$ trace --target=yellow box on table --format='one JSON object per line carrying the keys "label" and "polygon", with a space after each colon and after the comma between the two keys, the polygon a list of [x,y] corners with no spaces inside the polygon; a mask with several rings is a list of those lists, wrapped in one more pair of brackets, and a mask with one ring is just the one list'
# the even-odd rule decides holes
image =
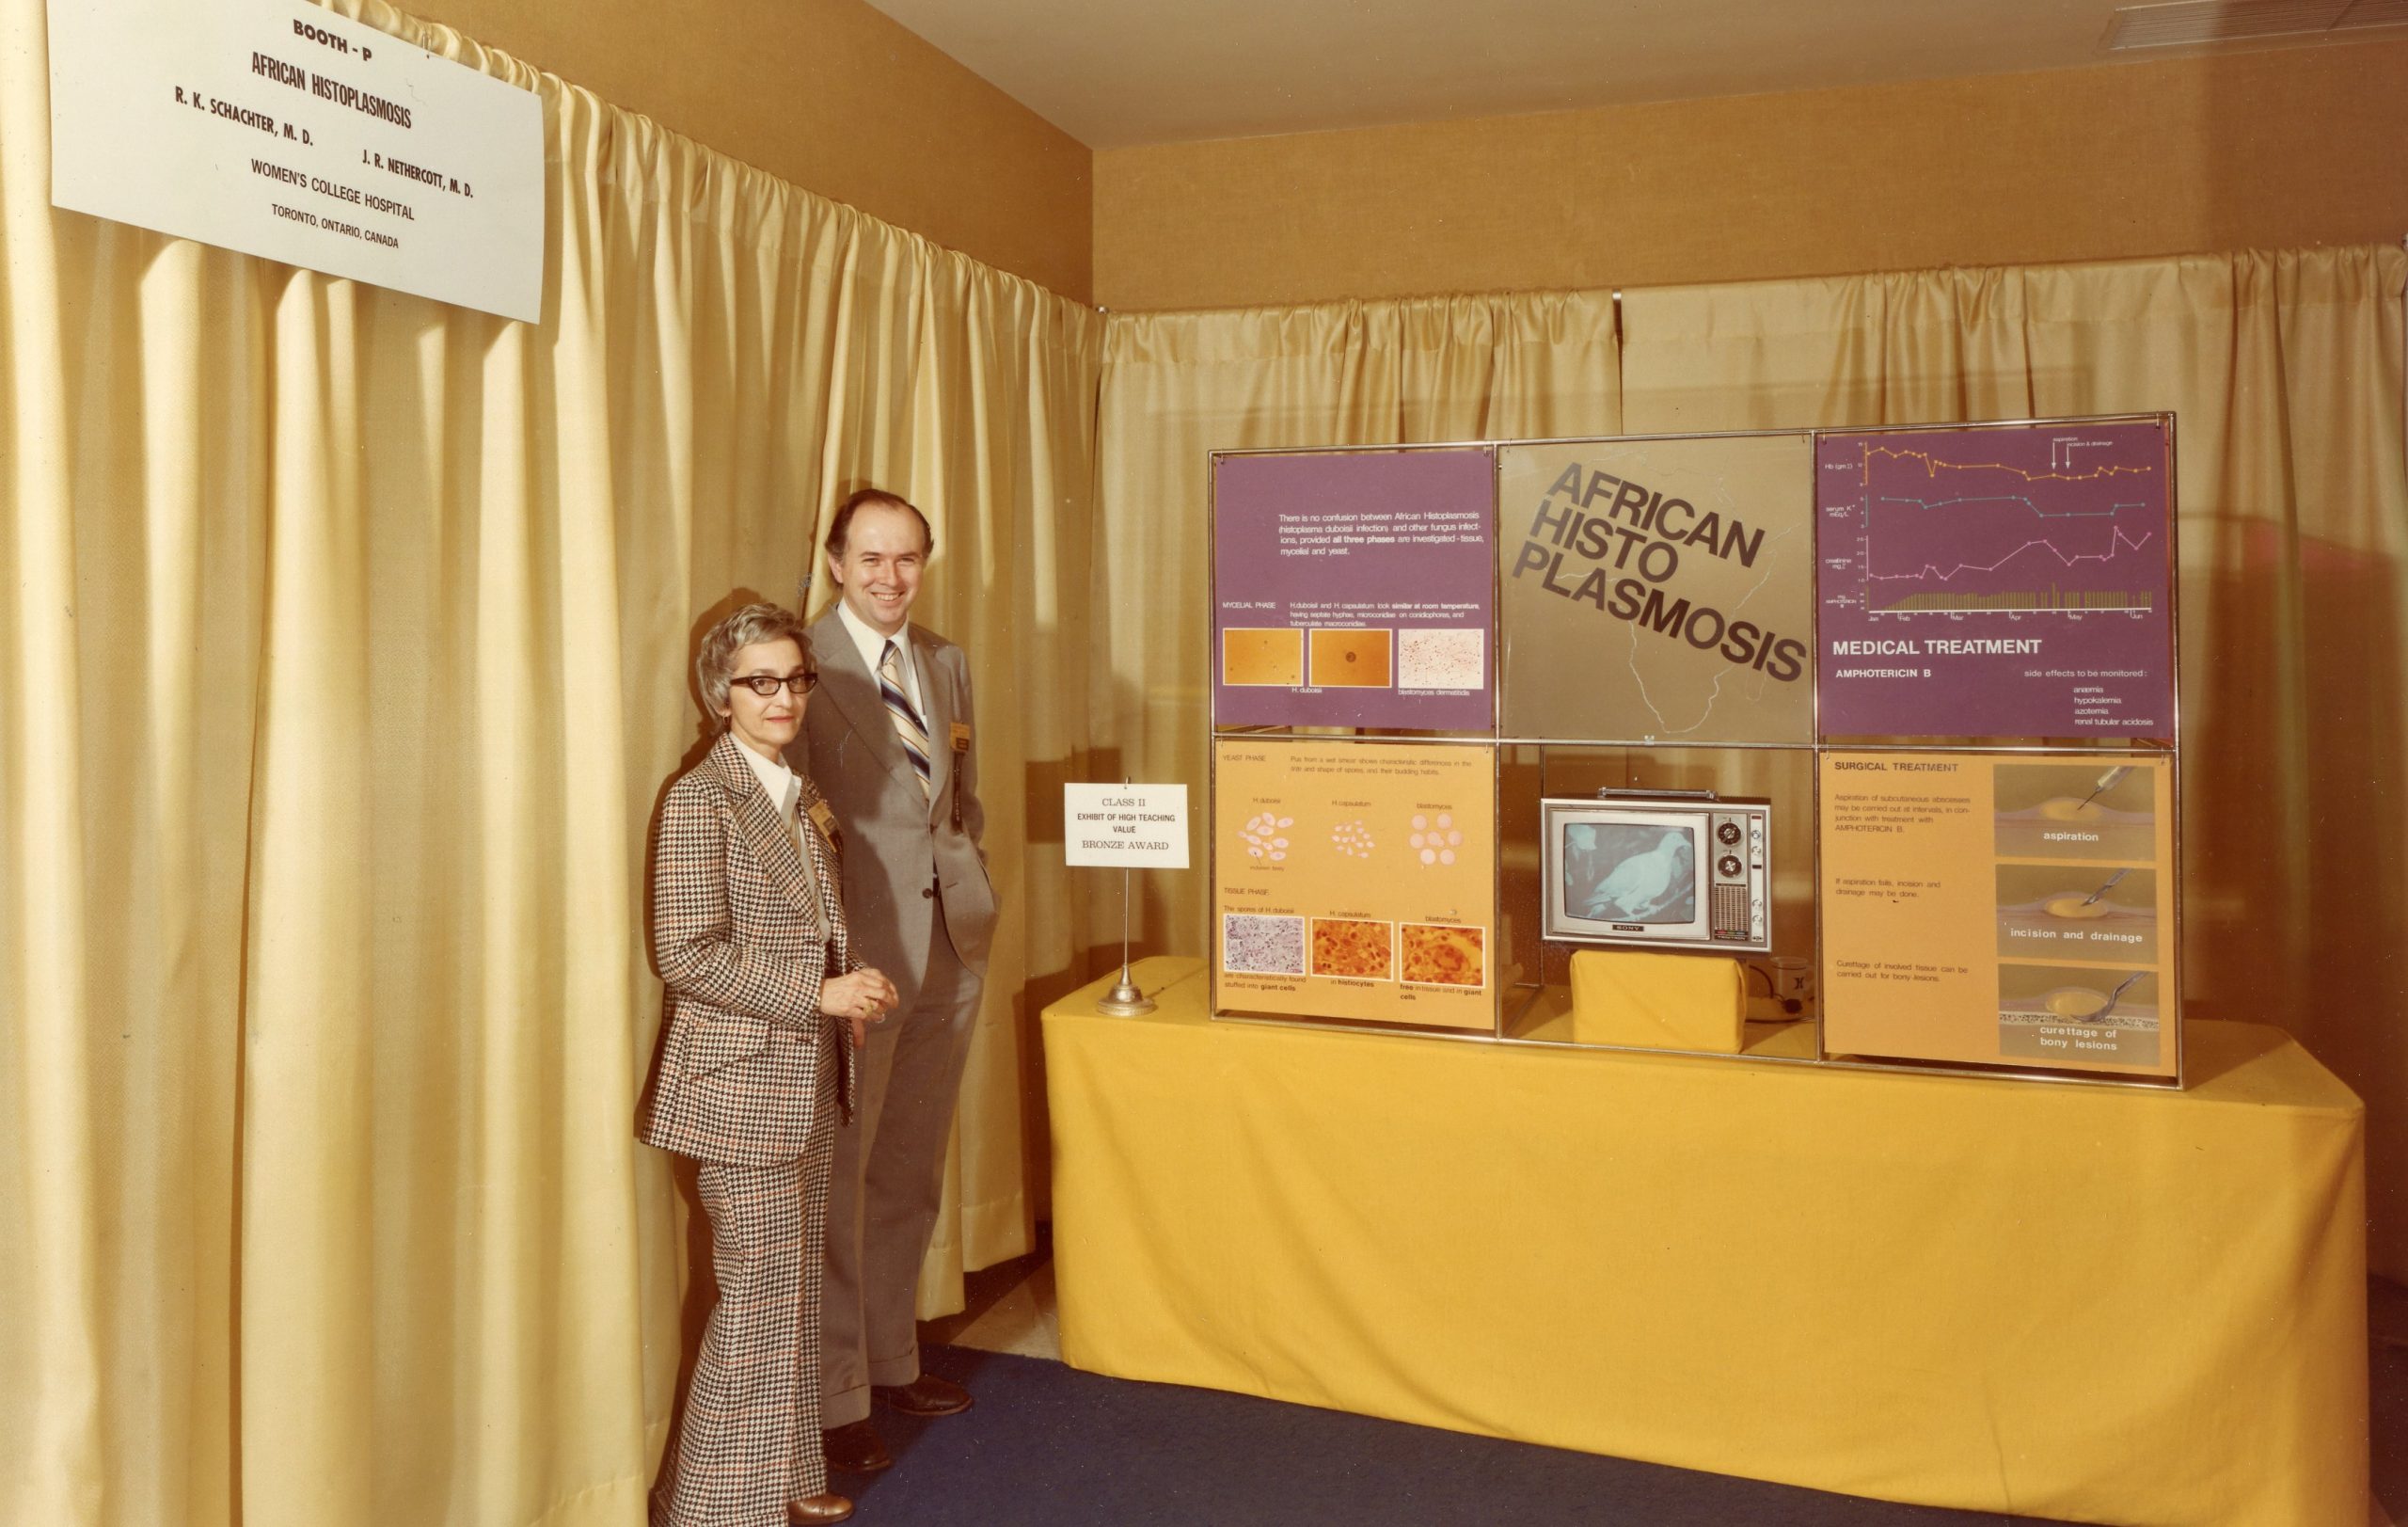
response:
{"label": "yellow box on table", "polygon": [[1736,1055],[1742,1050],[1746,1019],[1745,967],[1735,959],[1649,951],[1591,949],[1575,952],[1570,962],[1574,1041],[1579,1043]]}

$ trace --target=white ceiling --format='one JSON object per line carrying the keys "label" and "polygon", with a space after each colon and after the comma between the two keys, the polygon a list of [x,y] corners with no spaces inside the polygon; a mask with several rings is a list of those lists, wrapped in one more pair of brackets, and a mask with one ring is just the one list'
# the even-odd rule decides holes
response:
{"label": "white ceiling", "polygon": [[[871,4],[1092,149],[2071,67],[2200,51],[2195,46],[2105,52],[2116,0],[1490,0],[1476,6],[1454,0],[868,0]],[[2147,7],[2153,20],[2181,20],[2251,30],[2302,26],[2305,34],[2250,41],[2258,46],[2401,36],[2400,26],[2316,35],[2353,10],[2352,0],[2197,0],[2178,7]],[[2397,0],[2354,0],[2354,27],[2408,17]]]}

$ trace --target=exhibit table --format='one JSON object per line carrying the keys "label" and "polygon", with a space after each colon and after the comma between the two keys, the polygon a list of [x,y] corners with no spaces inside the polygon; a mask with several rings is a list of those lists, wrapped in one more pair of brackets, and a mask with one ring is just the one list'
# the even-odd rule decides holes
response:
{"label": "exhibit table", "polygon": [[2205,1524],[2364,1522],[2368,1471],[2362,1105],[2279,1029],[2202,1022],[2189,1029],[2188,1090],[1994,1081],[1744,1060],[1545,1048],[1209,1021],[1201,962],[1156,958],[1134,971],[1160,1011],[1135,1020],[1097,1015],[1098,982],[1043,1012],[1054,1161],[1054,1250],[1065,1360],[1103,1375],[1206,1386],[1432,1425],[1897,1501],[2093,1521]]}

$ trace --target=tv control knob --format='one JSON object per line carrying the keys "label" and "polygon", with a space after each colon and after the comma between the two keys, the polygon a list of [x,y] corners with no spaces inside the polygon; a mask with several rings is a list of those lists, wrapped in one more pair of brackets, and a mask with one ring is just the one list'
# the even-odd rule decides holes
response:
{"label": "tv control knob", "polygon": [[1725,879],[1736,879],[1741,873],[1743,867],[1738,856],[1724,854],[1717,861],[1718,872]]}
{"label": "tv control knob", "polygon": [[1740,841],[1742,835],[1741,829],[1737,821],[1724,820],[1716,828],[1716,835],[1719,841],[1725,845],[1735,845]]}

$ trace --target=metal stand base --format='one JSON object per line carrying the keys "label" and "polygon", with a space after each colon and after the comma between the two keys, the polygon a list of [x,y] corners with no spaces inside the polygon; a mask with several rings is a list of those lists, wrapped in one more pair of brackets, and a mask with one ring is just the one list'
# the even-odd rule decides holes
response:
{"label": "metal stand base", "polygon": [[1140,1016],[1156,1010],[1157,1004],[1130,980],[1124,967],[1121,980],[1114,986],[1106,995],[1095,1004],[1095,1010],[1101,1014],[1115,1016]]}

